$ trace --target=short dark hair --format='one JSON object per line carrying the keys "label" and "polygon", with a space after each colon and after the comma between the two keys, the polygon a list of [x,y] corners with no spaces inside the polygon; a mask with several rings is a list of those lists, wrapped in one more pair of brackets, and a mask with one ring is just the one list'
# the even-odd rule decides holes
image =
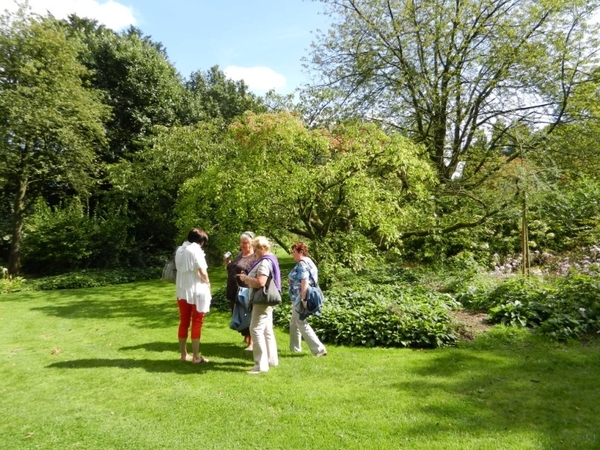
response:
{"label": "short dark hair", "polygon": [[308,256],[309,254],[307,245],[303,242],[296,242],[298,243],[293,244],[291,248],[293,252],[294,251],[304,256]]}
{"label": "short dark hair", "polygon": [[187,238],[187,240],[191,243],[197,243],[201,245],[202,246],[207,243],[209,238],[207,234],[203,229],[193,228],[189,231]]}

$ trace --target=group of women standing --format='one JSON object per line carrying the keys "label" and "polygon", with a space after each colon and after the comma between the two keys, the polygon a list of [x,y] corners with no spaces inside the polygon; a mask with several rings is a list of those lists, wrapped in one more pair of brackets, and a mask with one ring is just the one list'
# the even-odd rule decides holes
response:
{"label": "group of women standing", "polygon": [[[179,307],[180,319],[178,334],[182,361],[191,361],[195,363],[205,363],[209,361],[198,353],[203,318],[210,306],[210,284],[206,270],[207,266],[203,248],[209,238],[204,231],[194,228],[189,232],[187,241],[177,249],[175,259],[177,271],[177,299]],[[271,244],[265,236],[255,236],[250,232],[243,232],[240,237],[240,251],[232,260],[229,255],[224,258],[228,273],[226,294],[231,304],[232,312],[239,295],[247,288],[250,302],[255,291],[265,286],[270,278],[281,292],[281,272],[277,258],[271,251]],[[289,274],[289,295],[292,302],[292,317],[290,323],[290,351],[300,352],[303,338],[314,356],[323,356],[327,354],[326,348],[321,342],[310,325],[300,317],[298,310],[305,305],[309,286],[316,286],[318,282],[318,269],[309,256],[306,244],[299,242],[292,246],[292,255],[296,264]],[[253,352],[254,366],[247,372],[252,375],[267,372],[270,368],[279,364],[276,340],[273,328],[273,307],[265,304],[253,304],[249,328],[240,331],[244,338],[246,349]],[[193,352],[191,359],[187,352],[187,339],[190,326]]]}

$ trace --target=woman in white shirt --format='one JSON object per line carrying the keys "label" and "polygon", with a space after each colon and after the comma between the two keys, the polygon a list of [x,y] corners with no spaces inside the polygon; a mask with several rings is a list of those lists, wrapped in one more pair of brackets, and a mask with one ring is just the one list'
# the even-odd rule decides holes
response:
{"label": "woman in white shirt", "polygon": [[[207,265],[204,252],[202,248],[208,241],[208,236],[204,230],[193,228],[188,234],[187,240],[176,250],[175,261],[177,270],[176,291],[180,319],[178,333],[181,361],[191,361],[195,363],[207,363],[209,360],[199,355],[201,331],[204,315],[209,311],[211,299],[210,284],[207,271]],[[187,350],[187,337],[191,325],[192,357],[190,360]]]}

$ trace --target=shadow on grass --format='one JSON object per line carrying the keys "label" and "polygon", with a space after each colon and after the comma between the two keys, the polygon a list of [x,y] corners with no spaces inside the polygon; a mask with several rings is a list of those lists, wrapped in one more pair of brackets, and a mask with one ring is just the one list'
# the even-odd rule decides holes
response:
{"label": "shadow on grass", "polygon": [[[420,395],[419,401],[421,411],[430,418],[409,430],[409,437],[417,437],[450,434],[460,430],[474,436],[493,433],[500,436],[518,433],[524,435],[537,436],[542,448],[600,448],[600,407],[597,401],[600,396],[600,385],[597,376],[600,370],[599,349],[592,352],[570,348],[532,348],[517,345],[513,348],[480,352],[455,350],[438,354],[432,353],[427,363],[413,372],[417,375],[416,381],[390,385],[392,389],[404,395]],[[437,401],[436,393],[453,400],[444,402]]]}
{"label": "shadow on grass", "polygon": [[[230,343],[201,343],[200,349],[201,354],[209,358],[214,357],[230,359],[243,359],[251,363],[253,355],[252,351],[246,351],[243,346]],[[178,354],[178,344],[176,341],[172,342],[162,342],[152,342],[131,346],[121,347],[118,351],[144,351],[154,353],[173,353],[177,358]],[[279,359],[285,359],[313,357],[311,353],[307,351],[299,353],[285,352],[279,351]],[[190,350],[190,344],[188,340],[188,350]]]}
{"label": "shadow on grass", "polygon": [[166,372],[181,374],[199,374],[211,371],[242,372],[249,369],[249,365],[247,362],[235,361],[216,362],[211,360],[209,363],[199,364],[193,364],[189,362],[183,363],[177,359],[171,360],[135,359],[119,358],[121,359],[84,359],[54,363],[47,366],[47,368],[60,369],[82,369],[105,368],[134,369],[142,369],[152,373],[168,373]]}
{"label": "shadow on grass", "polygon": [[128,318],[130,323],[138,327],[151,328],[157,328],[171,325],[178,315],[173,289],[158,282],[144,282],[96,288],[62,291],[46,291],[47,305],[32,308],[33,311],[40,311],[50,316],[73,319],[103,319],[103,320]]}
{"label": "shadow on grass", "polygon": [[177,350],[178,343],[175,341],[171,342],[151,342],[137,345],[133,346],[122,347],[118,350],[127,351],[144,350],[150,352],[156,352],[160,353],[165,352],[172,352]]}
{"label": "shadow on grass", "polygon": [[[216,357],[230,359],[246,359],[251,360],[252,352],[245,351],[243,347],[237,345],[232,343],[207,343],[201,342],[200,347],[200,353],[208,358]],[[174,358],[178,358],[179,354],[178,344],[177,340],[172,342],[151,342],[133,346],[121,347],[119,351],[138,351],[142,350],[147,352],[156,353],[173,353]],[[192,348],[188,339],[188,351]]]}
{"label": "shadow on grass", "polygon": [[210,363],[194,364],[188,362],[184,363],[179,360],[178,346],[177,342],[150,342],[134,346],[122,347],[119,351],[138,351],[143,350],[150,353],[160,353],[169,352],[173,354],[173,359],[129,358],[116,358],[112,359],[104,358],[90,358],[64,361],[51,364],[45,367],[56,369],[85,369],[113,367],[123,369],[143,369],[149,372],[170,372],[180,374],[195,374],[213,371],[240,372],[251,369],[252,361],[252,354],[233,344],[217,343],[201,343],[201,354],[210,360]]}

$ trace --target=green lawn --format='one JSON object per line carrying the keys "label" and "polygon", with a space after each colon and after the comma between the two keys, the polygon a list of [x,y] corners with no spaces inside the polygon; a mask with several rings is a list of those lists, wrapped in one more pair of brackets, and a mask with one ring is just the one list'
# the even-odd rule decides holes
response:
{"label": "green lawn", "polygon": [[[280,366],[263,375],[250,376],[245,373],[252,365],[250,352],[244,352],[241,335],[228,329],[228,315],[214,310],[206,317],[201,349],[212,363],[200,365],[179,362],[176,337],[177,313],[173,285],[153,281],[100,288],[64,291],[24,292],[0,296],[0,448],[7,449],[165,449],[169,448],[234,449],[575,449],[600,449],[600,344],[566,346],[541,342],[523,333],[498,329],[474,343],[457,348],[433,350],[348,348],[329,346],[329,356],[315,359],[307,352],[297,356],[288,352],[286,330],[278,330]],[[224,282],[222,270],[210,274],[214,285]]]}

